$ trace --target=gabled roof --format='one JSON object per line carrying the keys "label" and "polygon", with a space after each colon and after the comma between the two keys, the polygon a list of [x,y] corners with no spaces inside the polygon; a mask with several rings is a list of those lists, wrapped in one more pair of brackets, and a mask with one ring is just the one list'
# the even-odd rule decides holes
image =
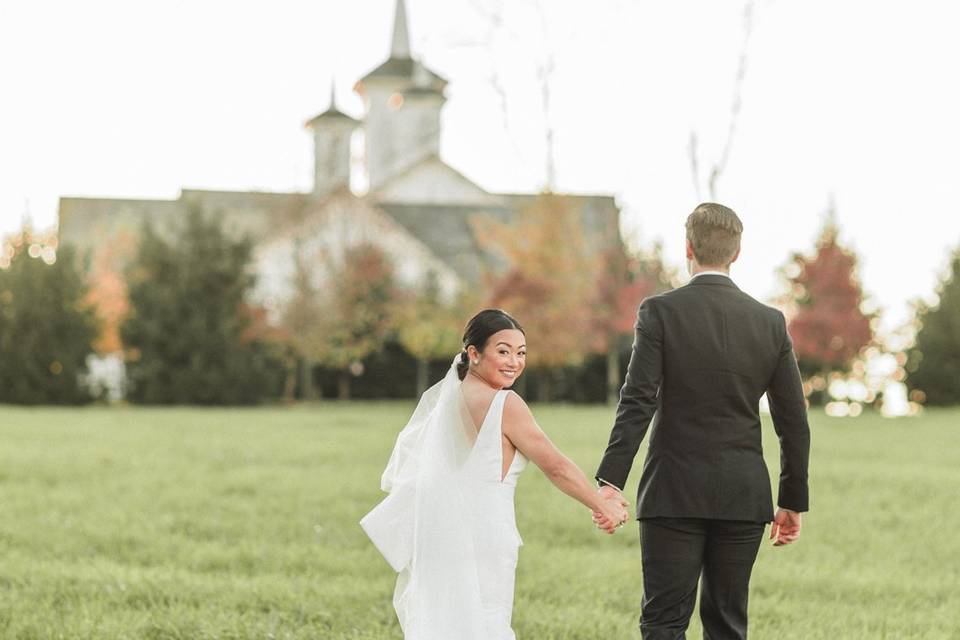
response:
{"label": "gabled roof", "polygon": [[432,253],[449,265],[467,282],[479,282],[486,273],[499,271],[504,266],[500,257],[491,253],[476,236],[474,225],[477,220],[488,217],[507,223],[515,214],[510,208],[496,205],[488,206],[417,204],[377,202],[377,206],[428,247]]}
{"label": "gabled roof", "polygon": [[320,121],[327,119],[337,119],[358,124],[361,122],[358,120],[338,110],[333,106],[326,111],[317,115],[306,122],[304,126],[313,127]]}
{"label": "gabled roof", "polygon": [[488,192],[472,180],[442,160],[437,152],[433,152],[425,155],[389,177],[381,184],[369,192],[370,197],[376,200],[391,201],[408,201],[407,197],[398,198],[396,192],[398,188],[402,189],[412,181],[417,181],[418,175],[425,170],[436,169],[442,171],[442,180],[436,177],[430,178],[433,186],[441,185],[448,179],[472,193],[468,202],[451,200],[450,204],[476,204],[483,205],[500,202],[499,197]]}
{"label": "gabled roof", "polygon": [[[411,58],[395,58],[391,57],[361,78],[359,82],[362,83],[372,79],[397,79],[407,81],[412,81],[415,73],[415,66],[420,63]],[[429,76],[431,83],[438,90],[442,90],[449,82],[441,76],[430,70],[425,67],[423,68]]]}

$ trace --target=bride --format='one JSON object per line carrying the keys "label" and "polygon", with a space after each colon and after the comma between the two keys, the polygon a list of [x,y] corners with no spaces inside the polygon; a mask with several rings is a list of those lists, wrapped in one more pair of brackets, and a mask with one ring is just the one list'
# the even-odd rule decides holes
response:
{"label": "bride", "polygon": [[360,521],[362,527],[393,568],[399,573],[393,601],[406,640],[514,640],[511,621],[518,548],[522,542],[515,525],[514,494],[517,479],[528,460],[534,462],[556,487],[592,510],[598,527],[610,533],[627,520],[626,502],[619,498],[604,500],[582,471],[554,446],[535,420],[523,399],[509,389],[524,370],[526,353],[525,336],[521,325],[503,310],[485,309],[467,323],[461,351],[443,380],[425,392],[406,427],[400,433],[380,485],[389,495]]}

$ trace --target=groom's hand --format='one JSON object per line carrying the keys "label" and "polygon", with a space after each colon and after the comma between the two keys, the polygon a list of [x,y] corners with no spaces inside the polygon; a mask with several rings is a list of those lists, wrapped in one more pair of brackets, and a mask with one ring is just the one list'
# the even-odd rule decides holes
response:
{"label": "groom's hand", "polygon": [[782,546],[790,544],[799,538],[801,527],[801,514],[795,511],[782,508],[778,508],[771,526],[770,538],[774,546]]}
{"label": "groom's hand", "polygon": [[627,501],[623,499],[622,495],[619,490],[609,485],[605,484],[599,487],[598,492],[604,500],[611,500],[618,499],[625,508],[628,504]]}

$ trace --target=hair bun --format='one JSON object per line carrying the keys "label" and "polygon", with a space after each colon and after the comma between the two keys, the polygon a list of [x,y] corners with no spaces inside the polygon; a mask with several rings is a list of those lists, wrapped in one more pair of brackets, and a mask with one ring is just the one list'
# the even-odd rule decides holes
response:
{"label": "hair bun", "polygon": [[459,359],[455,358],[457,369],[458,376],[460,380],[464,379],[469,368],[468,361],[468,355],[465,347],[459,354]]}

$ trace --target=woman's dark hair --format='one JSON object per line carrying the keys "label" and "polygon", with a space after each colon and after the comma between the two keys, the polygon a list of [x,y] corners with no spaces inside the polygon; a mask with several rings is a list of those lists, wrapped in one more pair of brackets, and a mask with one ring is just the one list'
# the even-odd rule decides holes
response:
{"label": "woman's dark hair", "polygon": [[472,345],[479,351],[483,350],[490,336],[502,330],[517,330],[524,334],[523,329],[517,320],[501,309],[485,309],[469,320],[465,328],[462,342],[463,346],[457,366],[457,370],[460,380],[464,379],[469,367],[469,360],[467,352],[467,348]]}

